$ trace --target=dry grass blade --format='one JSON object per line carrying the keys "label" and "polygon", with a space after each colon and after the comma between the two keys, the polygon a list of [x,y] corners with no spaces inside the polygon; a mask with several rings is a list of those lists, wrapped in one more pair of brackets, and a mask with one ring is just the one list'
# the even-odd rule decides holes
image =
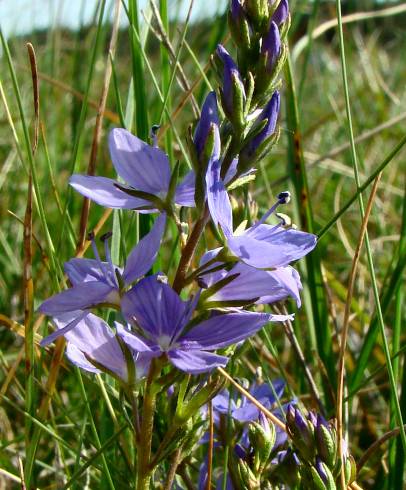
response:
{"label": "dry grass blade", "polygon": [[32,151],[34,155],[38,146],[39,130],[39,93],[38,74],[36,58],[34,48],[31,43],[27,43],[27,48],[29,56],[32,77],[33,87],[34,117],[35,115],[34,126],[34,136],[32,146]]}
{"label": "dry grass blade", "polygon": [[218,367],[217,369],[233,386],[249,400],[272,422],[286,432],[287,430],[285,424],[282,422],[273,414],[265,407],[253,396],[238,383],[222,368]]}
{"label": "dry grass blade", "polygon": [[394,437],[398,436],[400,432],[400,428],[398,427],[394,429],[385,433],[368,448],[358,461],[357,466],[357,473],[361,470],[368,460],[372,455],[374,453],[387,441]]}
{"label": "dry grass blade", "polygon": [[[102,134],[101,134],[103,119],[112,73],[112,65],[109,61],[109,57],[113,58],[116,47],[119,25],[121,4],[120,0],[116,0],[113,27],[109,47],[109,53],[106,60],[106,68],[103,86],[101,95],[97,111],[96,122],[94,130],[91,152],[88,165],[87,172],[88,175],[95,175],[97,154]],[[83,201],[80,223],[77,251],[81,250],[84,246],[88,221],[90,205],[90,200],[85,197]]]}
{"label": "dry grass blade", "polygon": [[208,404],[209,420],[209,439],[208,454],[207,459],[208,457],[207,470],[207,480],[205,490],[211,490],[212,485],[211,484],[213,464],[213,460],[214,438],[214,428],[213,409],[213,405],[211,399]]}
{"label": "dry grass blade", "polygon": [[366,209],[360,232],[357,248],[356,248],[352,264],[347,292],[347,298],[345,308],[341,339],[338,374],[337,399],[337,427],[338,449],[338,453],[342,463],[341,480],[343,489],[346,488],[344,468],[343,441],[343,409],[344,387],[345,355],[348,334],[351,309],[351,303],[353,295],[357,268],[359,262],[361,249],[363,244],[372,207],[382,173],[379,173],[375,180]]}
{"label": "dry grass blade", "polygon": [[152,31],[159,40],[165,47],[173,63],[176,63],[176,68],[179,74],[178,79],[179,84],[185,92],[190,92],[190,100],[193,111],[195,118],[198,118],[200,114],[200,110],[192,91],[191,92],[191,87],[182,66],[177,59],[175,51],[166,32],[158,9],[154,1],[150,0],[150,4],[156,23],[157,29],[154,29],[151,25],[149,26]]}

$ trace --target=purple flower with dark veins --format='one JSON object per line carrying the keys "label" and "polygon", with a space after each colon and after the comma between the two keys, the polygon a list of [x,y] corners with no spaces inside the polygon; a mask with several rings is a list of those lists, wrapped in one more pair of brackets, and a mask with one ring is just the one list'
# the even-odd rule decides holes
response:
{"label": "purple flower with dark veins", "polygon": [[[107,324],[100,318],[93,314],[89,314],[78,323],[78,328],[64,334],[67,341],[66,354],[70,361],[83,370],[94,373],[100,373],[102,369],[109,372],[125,382],[129,382],[128,363],[119,342],[114,334]],[[133,366],[135,378],[138,379],[146,375],[149,363],[149,359],[141,356],[139,353],[133,352]],[[72,312],[53,319],[58,330],[62,330],[76,318],[80,312]]]}
{"label": "purple flower with dark veins", "polygon": [[266,219],[273,214],[279,205],[286,203],[289,198],[289,192],[279,193],[278,200],[263,217],[250,228],[243,230],[239,226],[234,232],[233,225],[232,210],[229,197],[224,184],[220,177],[220,162],[215,162],[209,167],[206,177],[208,197],[208,206],[213,221],[216,226],[220,227],[224,235],[226,251],[230,252],[234,257],[250,266],[260,269],[271,269],[288,266],[290,262],[297,260],[309,253],[315,247],[317,238],[315,235],[291,229],[285,229],[282,224],[274,225],[265,224]]}
{"label": "purple flower with dark veins", "polygon": [[149,276],[137,283],[122,299],[122,312],[133,328],[129,330],[117,325],[117,332],[128,346],[136,351],[152,357],[159,357],[164,354],[173,365],[184,372],[195,374],[207,372],[217,367],[223,367],[228,363],[228,358],[211,352],[242,341],[254,334],[267,323],[271,321],[283,321],[290,316],[240,311],[224,314],[213,314],[210,318],[188,328],[198,300],[198,295],[185,303],[169,285],[162,283],[157,276]]}
{"label": "purple flower with dark veins", "polygon": [[149,271],[156,259],[165,227],[166,215],[162,214],[156,220],[150,232],[139,241],[128,256],[126,264],[123,270],[112,264],[107,236],[104,241],[106,261],[102,262],[93,238],[92,243],[95,259],[74,258],[65,263],[65,271],[71,283],[72,287],[53,296],[42,303],[38,310],[46,315],[55,316],[74,311],[81,310],[77,316],[61,330],[57,330],[42,340],[41,345],[46,345],[52,342],[57,338],[72,329],[87,315],[90,308],[101,304],[120,305],[123,289],[131,284]]}
{"label": "purple flower with dark veins", "polygon": [[[70,183],[74,189],[83,195],[101,205],[110,208],[132,209],[144,213],[151,213],[158,212],[157,201],[166,203],[170,186],[171,176],[170,164],[167,156],[161,149],[149,145],[124,129],[116,128],[109,133],[109,147],[112,161],[118,175],[127,183],[125,184],[109,178],[76,174],[71,177]],[[189,172],[183,181],[176,187],[173,199],[174,203],[183,206],[194,207],[194,175]],[[152,200],[148,200],[149,195]]]}

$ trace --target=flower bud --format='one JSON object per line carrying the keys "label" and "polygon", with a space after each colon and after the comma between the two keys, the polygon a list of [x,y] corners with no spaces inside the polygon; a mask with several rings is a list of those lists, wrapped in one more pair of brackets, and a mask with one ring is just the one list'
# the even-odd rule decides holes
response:
{"label": "flower bud", "polygon": [[[276,134],[276,127],[280,106],[280,95],[278,91],[275,91],[270,100],[263,110],[257,118],[250,133],[254,135],[251,139],[249,134],[247,138],[247,142],[242,149],[240,153],[238,168],[238,174],[243,173],[254,165],[256,161],[260,159],[269,149],[273,142],[273,138]],[[256,133],[255,128],[261,126],[260,131]]]}
{"label": "flower bud", "polygon": [[259,484],[257,476],[254,473],[246,462],[242,460],[239,460],[238,465],[239,470],[242,482],[245,486],[242,488],[253,489],[251,490],[257,489],[259,490]]}
{"label": "flower bud", "polygon": [[317,449],[318,454],[323,462],[327,464],[330,468],[334,467],[336,461],[337,455],[336,430],[332,424],[328,424],[320,415],[317,415],[317,420],[315,432],[315,436]]}
{"label": "flower bud", "polygon": [[316,488],[320,490],[336,490],[336,486],[334,478],[330,470],[326,464],[322,462],[318,457],[315,466],[311,466],[311,471],[313,482]]}
{"label": "flower bud", "polygon": [[212,156],[218,160],[220,153],[219,116],[218,118],[217,98],[215,92],[211,91],[207,96],[203,105],[200,119],[197,125],[193,139],[199,161],[200,163],[203,159],[207,166],[208,159]]}
{"label": "flower bud", "polygon": [[246,0],[245,4],[247,11],[253,22],[257,31],[261,32],[267,24],[269,20],[269,7],[268,0]]}
{"label": "flower bud", "polygon": [[272,20],[267,34],[262,41],[261,52],[264,57],[265,64],[268,75],[272,75],[276,62],[280,55],[281,51],[281,42],[279,30],[278,25]]}
{"label": "flower bud", "polygon": [[354,458],[350,455],[345,458],[345,477],[347,485],[348,485],[353,482],[356,478],[357,472],[357,466]]}
{"label": "flower bud", "polygon": [[235,42],[238,46],[244,50],[249,50],[251,43],[251,39],[250,35],[252,30],[244,9],[240,1],[241,0],[232,0],[230,6],[228,17],[228,22],[231,33]]}
{"label": "flower bud", "polygon": [[310,422],[302,414],[299,409],[290,405],[287,412],[287,427],[292,439],[294,445],[302,457],[307,461],[312,461],[316,453],[314,435],[314,428]]}
{"label": "flower bud", "polygon": [[[272,16],[272,20],[275,24],[279,26],[287,20],[289,15],[289,7],[288,0],[281,0],[275,11]],[[275,4],[274,0],[270,0],[270,8],[272,8],[272,4]]]}
{"label": "flower bud", "polygon": [[273,424],[270,424],[268,420],[261,411],[259,417],[259,422],[251,422],[249,425],[249,438],[251,445],[254,449],[254,456],[255,470],[257,474],[261,474],[267,464],[275,442],[276,432]]}
{"label": "flower bud", "polygon": [[216,53],[221,66],[222,66],[222,80],[221,97],[224,111],[233,124],[234,124],[239,128],[243,128],[245,124],[244,109],[246,97],[244,85],[237,66],[225,48],[220,44],[217,48]]}

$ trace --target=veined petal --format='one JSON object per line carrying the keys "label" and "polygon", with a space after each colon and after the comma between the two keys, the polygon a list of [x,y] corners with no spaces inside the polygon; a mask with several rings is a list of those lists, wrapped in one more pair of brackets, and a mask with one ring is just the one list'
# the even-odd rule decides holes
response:
{"label": "veined petal", "polygon": [[272,315],[263,313],[256,313],[243,311],[238,313],[233,313],[215,316],[199,324],[180,338],[180,344],[183,348],[191,350],[200,350],[202,349],[213,350],[225,347],[239,342],[254,334],[267,323],[271,320]]}
{"label": "veined petal", "polygon": [[89,361],[81,350],[77,348],[74,344],[68,342],[66,349],[66,354],[71,363],[77,366],[82,369],[92,373],[99,373],[102,372],[91,363]]}
{"label": "veined petal", "polygon": [[[114,334],[107,324],[100,318],[90,313],[77,324],[75,329],[64,334],[69,344],[73,345],[76,349],[115,373],[121,378],[127,380],[127,365],[124,355]],[[71,319],[71,315],[66,315],[54,320],[58,328],[62,330]],[[73,361],[76,365],[81,358],[76,354]],[[75,349],[71,349],[71,354],[75,354]],[[87,368],[83,366],[79,366],[85,369]]]}
{"label": "veined petal", "polygon": [[[100,270],[100,266],[98,261],[94,259],[77,258],[73,258],[68,261],[64,264],[64,270],[73,286],[79,283],[97,280],[103,282],[104,278],[103,272]],[[107,267],[109,266],[105,261],[103,264]]]}
{"label": "veined petal", "polygon": [[195,207],[195,201],[194,197],[195,191],[195,180],[196,178],[195,173],[193,170],[188,173],[180,184],[176,187],[175,196],[175,203],[181,206],[190,207]]}
{"label": "veined petal", "polygon": [[[89,313],[88,311],[75,311],[61,316],[64,318],[63,323],[58,329],[46,337],[42,339],[40,343],[41,347],[44,347],[55,341],[58,338],[65,335],[72,330],[78,326],[82,321]],[[56,324],[57,319],[54,317],[54,321]]]}
{"label": "veined petal", "polygon": [[233,224],[231,203],[223,182],[220,177],[220,162],[216,161],[210,160],[206,174],[207,200],[210,213],[213,221],[216,226],[220,225],[225,235],[229,237],[232,233]]}
{"label": "veined petal", "polygon": [[71,312],[75,310],[81,310],[108,301],[109,296],[115,289],[111,286],[103,282],[97,281],[89,281],[76,284],[71,288],[63,291],[53,296],[42,303],[38,309],[38,311],[47,315],[57,315],[66,312]]}
{"label": "veined petal", "polygon": [[271,276],[279,282],[279,293],[276,289],[271,295],[265,295],[256,303],[262,303],[266,304],[281,300],[285,298],[289,295],[295,299],[298,308],[301,307],[300,291],[302,287],[299,274],[293,267],[290,266],[286,267],[281,267],[271,271],[265,271]]}
{"label": "veined petal", "polygon": [[156,220],[150,232],[140,240],[131,252],[127,259],[127,262],[123,274],[123,279],[127,285],[144,275],[150,270],[157,257],[165,227],[166,221],[166,214],[161,214]]}
{"label": "veined petal", "polygon": [[228,361],[227,357],[203,351],[187,351],[176,349],[167,353],[170,360],[178,369],[191,374],[198,374],[210,371],[217,367],[225,367]]}
{"label": "veined petal", "polygon": [[[151,206],[151,202],[134,197],[119,189],[116,185],[118,184],[122,187],[126,187],[124,185],[112,179],[101,177],[74,174],[70,179],[69,183],[76,191],[100,205],[110,208],[127,209],[134,209]],[[144,213],[157,212],[154,210],[143,210]]]}
{"label": "veined petal", "polygon": [[152,147],[126,130],[119,128],[114,128],[109,135],[109,148],[113,164],[118,174],[129,184],[135,189],[150,193],[161,197],[165,196],[168,190],[170,179],[170,167],[168,158],[164,152],[158,148]]}
{"label": "veined petal", "polygon": [[[152,346],[149,346],[146,341],[139,336],[135,333],[128,330],[122,326],[119,322],[115,322],[116,330],[117,330],[117,334],[132,350],[143,353],[154,353]],[[157,353],[159,355],[162,353],[158,350]]]}
{"label": "veined petal", "polygon": [[261,225],[248,229],[245,235],[271,244],[274,247],[278,247],[281,249],[279,255],[286,257],[275,267],[282,267],[287,265],[291,262],[301,258],[315,248],[317,242],[317,238],[315,235],[297,230],[291,229],[285,229],[279,226],[273,226],[262,224]]}
{"label": "veined petal", "polygon": [[158,342],[160,338],[164,337],[168,340],[175,338],[184,326],[182,321],[184,320],[186,305],[169,285],[163,283],[157,280],[157,276],[150,276],[143,279],[139,282],[127,293],[122,297],[122,311],[126,319],[131,322],[134,317],[141,328],[150,336]]}
{"label": "veined petal", "polygon": [[[293,230],[286,230],[282,229],[276,232],[271,231],[274,227],[267,225],[259,225],[252,233],[250,228],[244,235],[229,237],[227,244],[230,250],[245,263],[253,267],[261,269],[281,267],[285,267],[291,262],[299,259],[311,251],[316,246],[316,237],[310,234]],[[268,235],[263,234],[263,227],[271,229]]]}

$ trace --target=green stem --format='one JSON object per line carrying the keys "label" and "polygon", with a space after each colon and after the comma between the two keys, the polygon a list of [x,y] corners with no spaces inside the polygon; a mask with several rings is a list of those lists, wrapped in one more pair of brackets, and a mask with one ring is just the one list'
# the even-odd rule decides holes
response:
{"label": "green stem", "polygon": [[143,403],[141,429],[137,454],[138,459],[137,464],[137,490],[148,490],[152,474],[152,470],[150,466],[151,452],[152,438],[154,422],[154,414],[156,402],[156,392],[153,385],[155,379],[160,371],[159,360],[153,359],[149,371],[145,387]]}

